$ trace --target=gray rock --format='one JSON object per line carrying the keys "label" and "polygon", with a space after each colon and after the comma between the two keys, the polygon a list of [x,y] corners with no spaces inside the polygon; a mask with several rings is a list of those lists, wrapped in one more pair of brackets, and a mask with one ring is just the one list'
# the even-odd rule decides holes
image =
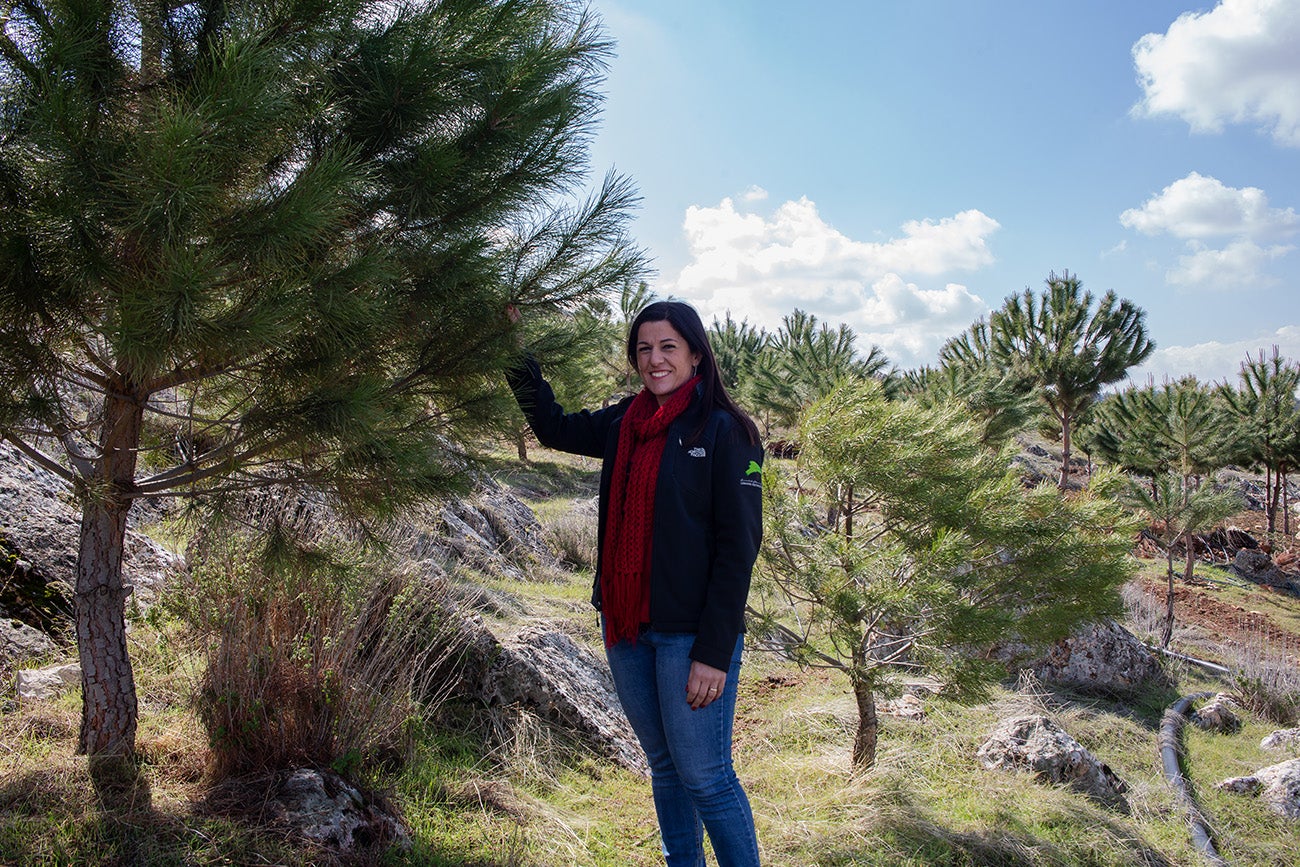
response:
{"label": "gray rock", "polygon": [[526,625],[515,634],[498,638],[480,617],[470,616],[463,630],[468,642],[463,673],[463,690],[474,694],[491,707],[523,706],[546,720],[576,733],[591,747],[622,766],[643,774],[648,771],[644,755],[619,704],[607,663],[566,634],[541,621]]}
{"label": "gray rock", "polygon": [[437,508],[413,514],[412,520],[393,532],[396,544],[392,547],[411,559],[455,562],[491,577],[525,581],[536,577],[534,573],[553,574],[562,567],[560,558],[547,541],[545,530],[527,505],[492,479],[480,479],[472,496],[462,499],[450,499]]}
{"label": "gray rock", "polygon": [[1293,759],[1258,770],[1254,775],[1227,779],[1216,785],[1216,789],[1241,794],[1258,795],[1271,811],[1291,821],[1300,820],[1300,759]]}
{"label": "gray rock", "polygon": [[56,650],[56,646],[50,638],[40,631],[20,621],[4,618],[0,622],[0,663],[9,662],[19,662],[49,655]]}
{"label": "gray rock", "polygon": [[1262,749],[1269,750],[1294,749],[1300,748],[1300,728],[1292,728],[1290,729],[1276,730],[1262,739],[1260,745]]}
{"label": "gray rock", "polygon": [[1242,724],[1240,719],[1234,711],[1235,703],[1229,695],[1220,692],[1195,711],[1191,717],[1191,722],[1203,730],[1228,734],[1239,731]]}
{"label": "gray rock", "polygon": [[1268,553],[1258,549],[1244,549],[1237,552],[1233,561],[1233,570],[1242,577],[1255,583],[1282,589],[1290,589],[1291,578],[1288,574],[1276,566]]}
{"label": "gray rock", "polygon": [[51,666],[39,669],[25,669],[16,673],[16,690],[20,699],[41,701],[55,698],[71,688],[81,686],[81,669],[78,663],[72,663]]}
{"label": "gray rock", "polygon": [[290,774],[269,806],[270,815],[275,822],[304,838],[338,853],[351,854],[384,842],[409,843],[409,834],[397,819],[366,800],[360,792],[334,773],[309,769],[297,769]]}
{"label": "gray rock", "polygon": [[1039,781],[1065,784],[1106,803],[1124,805],[1123,794],[1128,788],[1110,769],[1047,717],[1039,715],[1027,715],[1001,720],[976,754],[986,769],[1024,770],[1033,773]]}
{"label": "gray rock", "polygon": [[1134,635],[1113,620],[1082,625],[1071,636],[1054,643],[1042,657],[1023,666],[1045,684],[1110,695],[1130,694],[1147,687],[1162,685],[1168,681],[1158,660]]}
{"label": "gray rock", "polygon": [[[8,443],[0,442],[0,535],[12,545],[29,575],[42,582],[74,587],[80,533],[80,512],[70,491],[61,478],[40,466]],[[146,607],[151,604],[168,575],[180,565],[180,559],[147,537],[133,530],[127,530],[122,571],[124,582],[134,588],[132,599],[135,605]]]}
{"label": "gray rock", "polygon": [[914,720],[922,720],[926,717],[924,707],[920,698],[911,694],[905,694],[896,699],[880,701],[877,709],[880,714]]}

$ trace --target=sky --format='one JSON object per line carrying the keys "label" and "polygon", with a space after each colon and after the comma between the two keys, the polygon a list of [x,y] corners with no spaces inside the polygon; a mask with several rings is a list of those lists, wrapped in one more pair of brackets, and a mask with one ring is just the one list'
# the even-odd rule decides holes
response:
{"label": "sky", "polygon": [[1300,0],[1226,0],[1202,3],[1161,0],[874,0],[590,0],[614,48],[603,89],[607,97],[591,154],[595,175],[611,169],[632,179],[642,198],[630,231],[653,259],[655,292],[694,303],[707,323],[726,314],[773,332],[795,308],[853,327],[863,354],[874,343],[901,370],[934,363],[941,344],[1027,288],[1040,293],[1049,274],[1069,271],[1097,298],[1111,290],[1143,309],[1156,352],[1129,376],[1137,384],[1194,374],[1204,381],[1236,381],[1242,360],[1277,346],[1286,357],[1300,357]]}

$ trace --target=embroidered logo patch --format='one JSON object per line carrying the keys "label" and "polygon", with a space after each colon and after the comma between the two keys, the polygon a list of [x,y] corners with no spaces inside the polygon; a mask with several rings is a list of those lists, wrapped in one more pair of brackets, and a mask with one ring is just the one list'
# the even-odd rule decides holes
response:
{"label": "embroidered logo patch", "polygon": [[751,460],[747,469],[744,475],[749,476],[755,474],[762,474],[762,468],[757,461]]}
{"label": "embroidered logo patch", "polygon": [[702,447],[694,447],[687,452],[689,456],[697,458],[702,458],[706,456],[706,450]]}

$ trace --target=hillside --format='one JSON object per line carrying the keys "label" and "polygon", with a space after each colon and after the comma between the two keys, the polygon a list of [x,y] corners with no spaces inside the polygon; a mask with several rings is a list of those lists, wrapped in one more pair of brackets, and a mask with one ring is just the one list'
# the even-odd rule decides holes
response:
{"label": "hillside", "polygon": [[[883,716],[879,761],[868,774],[852,775],[849,763],[854,707],[848,685],[831,672],[799,668],[777,655],[750,652],[743,674],[736,729],[737,767],[750,792],[766,863],[774,865],[1189,865],[1200,863],[1187,837],[1186,823],[1161,772],[1156,733],[1164,709],[1181,694],[1224,688],[1195,667],[1169,661],[1175,687],[1124,701],[1053,691],[1032,682],[1006,684],[986,703],[966,708],[926,695],[921,718]],[[380,863],[418,865],[652,865],[660,862],[648,782],[601,758],[527,707],[496,708],[454,699],[423,725],[409,761],[388,778],[389,795],[413,832],[411,849],[387,853]],[[213,810],[204,799],[204,735],[188,707],[195,676],[182,643],[163,621],[139,624],[131,636],[144,699],[140,743],[148,764],[152,803],[124,821],[103,821],[73,743],[79,712],[77,697],[8,706],[0,721],[0,864],[331,863],[328,854]],[[1294,673],[1300,638],[1300,607],[1294,599],[1244,583],[1227,571],[1206,565],[1196,586],[1180,586],[1175,650],[1233,666],[1286,662]],[[1244,714],[1242,731],[1229,736],[1187,729],[1185,769],[1213,825],[1222,854],[1235,865],[1293,864],[1295,826],[1265,812],[1256,800],[1214,791],[1214,783],[1280,760],[1258,745],[1278,725]],[[985,770],[974,755],[997,719],[1028,711],[1046,714],[1113,769],[1128,786],[1124,808],[1102,805],[1065,787],[1036,784],[1028,775]],[[504,458],[491,475],[534,509],[555,546],[580,560],[595,490],[596,463],[539,450],[528,467]],[[591,648],[598,644],[595,617],[587,604],[590,576],[579,570],[544,570],[515,577],[459,572],[493,595],[492,622],[557,624]],[[1163,560],[1145,561],[1128,591],[1130,629],[1148,637],[1162,607]]]}

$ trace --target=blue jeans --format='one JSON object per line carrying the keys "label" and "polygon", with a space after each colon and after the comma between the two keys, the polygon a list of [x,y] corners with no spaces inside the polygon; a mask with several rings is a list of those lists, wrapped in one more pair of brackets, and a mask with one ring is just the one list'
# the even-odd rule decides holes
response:
{"label": "blue jeans", "polygon": [[690,633],[669,633],[650,630],[641,634],[635,643],[622,640],[606,651],[621,704],[647,756],[652,775],[652,790],[667,867],[700,867],[704,865],[703,832],[706,828],[720,867],[748,867],[760,864],[751,807],[731,764],[732,729],[744,636],[737,643],[721,697],[696,711],[686,701],[686,686],[692,661],[688,655],[696,637]]}

